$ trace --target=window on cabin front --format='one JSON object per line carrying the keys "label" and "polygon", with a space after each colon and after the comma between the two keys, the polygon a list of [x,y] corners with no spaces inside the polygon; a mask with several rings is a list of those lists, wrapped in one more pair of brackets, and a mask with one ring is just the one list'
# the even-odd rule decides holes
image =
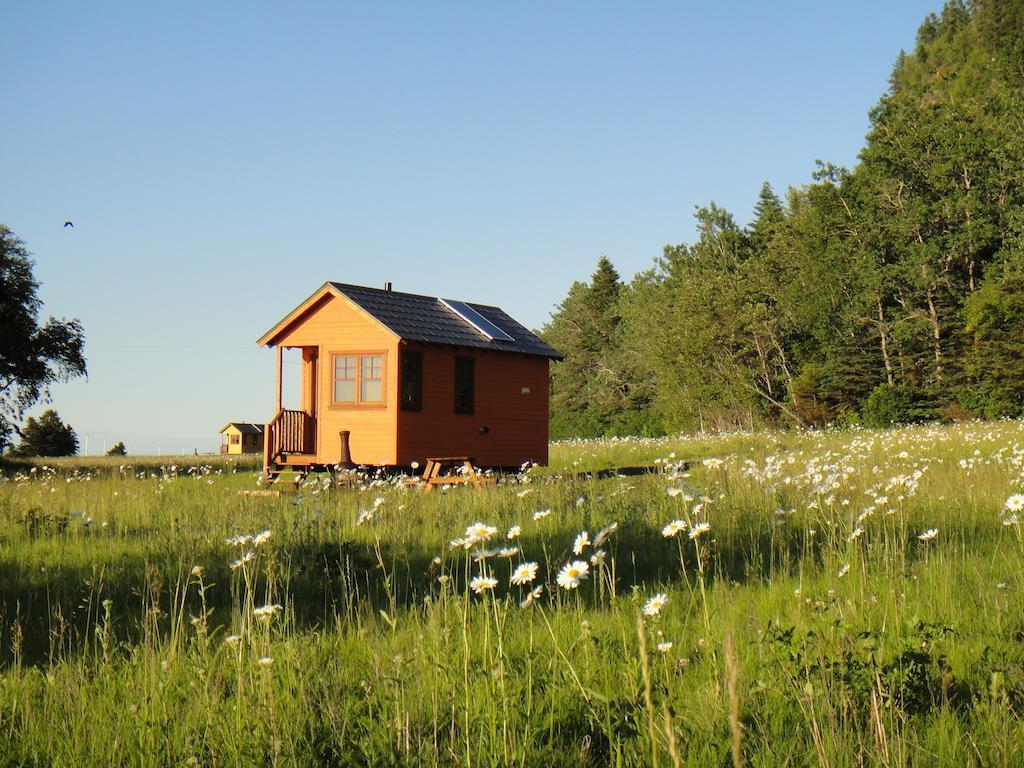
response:
{"label": "window on cabin front", "polygon": [[229,437],[229,441],[231,445],[238,445],[239,443],[239,435],[230,435]]}
{"label": "window on cabin front", "polygon": [[472,415],[474,411],[474,358],[455,356],[454,395],[454,413],[459,414]]}
{"label": "window on cabin front", "polygon": [[423,378],[423,352],[404,349],[401,353],[401,410],[406,411],[413,411],[418,412],[422,410]]}
{"label": "window on cabin front", "polygon": [[382,405],[384,401],[384,390],[383,386],[385,357],[383,353],[371,353],[360,355],[333,355],[334,369],[332,405]]}

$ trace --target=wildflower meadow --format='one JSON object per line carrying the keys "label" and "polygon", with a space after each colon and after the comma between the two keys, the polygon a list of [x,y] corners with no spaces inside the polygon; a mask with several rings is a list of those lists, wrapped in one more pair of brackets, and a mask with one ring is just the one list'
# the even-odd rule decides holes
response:
{"label": "wildflower meadow", "polygon": [[369,473],[313,476],[292,494],[256,496],[258,468],[239,463],[24,463],[8,471],[0,491],[0,765],[743,766],[1008,766],[1024,764],[1024,537],[1024,423],[1008,421],[868,431],[745,433],[655,439],[570,441],[553,445],[551,467],[524,468],[479,491],[467,486],[421,495],[399,476]]}

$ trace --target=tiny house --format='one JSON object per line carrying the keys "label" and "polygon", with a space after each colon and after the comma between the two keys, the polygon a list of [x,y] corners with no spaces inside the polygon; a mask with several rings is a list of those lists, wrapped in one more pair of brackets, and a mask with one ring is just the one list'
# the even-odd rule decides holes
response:
{"label": "tiny house", "polygon": [[[268,473],[283,467],[331,466],[348,460],[358,465],[407,466],[436,457],[467,456],[480,466],[516,467],[526,462],[548,463],[549,361],[562,359],[559,353],[499,308],[395,291],[327,282],[260,338],[258,345],[277,349],[276,415],[265,428],[264,465]],[[282,349],[301,349],[301,406],[295,410],[282,408]]]}
{"label": "tiny house", "polygon": [[260,424],[244,422],[229,422],[219,431],[223,438],[220,450],[221,454],[236,455],[255,453],[260,453],[264,447],[264,425]]}

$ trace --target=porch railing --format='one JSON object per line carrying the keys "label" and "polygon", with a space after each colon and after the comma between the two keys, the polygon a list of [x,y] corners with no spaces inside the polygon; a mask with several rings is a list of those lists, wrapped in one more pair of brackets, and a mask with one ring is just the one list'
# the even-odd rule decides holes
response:
{"label": "porch railing", "polygon": [[266,427],[265,442],[269,461],[274,461],[283,454],[311,454],[315,452],[315,421],[310,414],[299,410],[281,410]]}

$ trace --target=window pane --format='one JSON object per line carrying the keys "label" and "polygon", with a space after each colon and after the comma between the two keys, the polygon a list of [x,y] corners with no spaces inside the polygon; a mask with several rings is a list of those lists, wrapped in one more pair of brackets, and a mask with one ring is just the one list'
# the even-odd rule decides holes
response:
{"label": "window pane", "polygon": [[340,379],[335,381],[334,398],[334,402],[355,402],[355,380]]}
{"label": "window pane", "polygon": [[361,402],[380,402],[382,399],[382,382],[379,380],[364,380],[362,383]]}
{"label": "window pane", "polygon": [[382,355],[368,355],[361,358],[360,402],[368,402],[373,403],[382,402],[383,398],[382,377]]}
{"label": "window pane", "polygon": [[352,356],[336,356],[334,360],[334,402],[343,403],[350,403],[355,402],[356,387],[355,382],[356,358]]}
{"label": "window pane", "polygon": [[364,356],[361,358],[362,372],[362,377],[365,378],[377,379],[381,378],[382,368],[382,358],[378,355],[373,356]]}
{"label": "window pane", "polygon": [[418,351],[404,350],[401,356],[401,409],[407,411],[422,411],[422,375],[423,353]]}
{"label": "window pane", "polygon": [[455,357],[454,412],[458,414],[474,414],[474,359],[466,357]]}
{"label": "window pane", "polygon": [[335,358],[335,379],[355,379],[355,374],[356,358],[352,356],[340,356]]}

